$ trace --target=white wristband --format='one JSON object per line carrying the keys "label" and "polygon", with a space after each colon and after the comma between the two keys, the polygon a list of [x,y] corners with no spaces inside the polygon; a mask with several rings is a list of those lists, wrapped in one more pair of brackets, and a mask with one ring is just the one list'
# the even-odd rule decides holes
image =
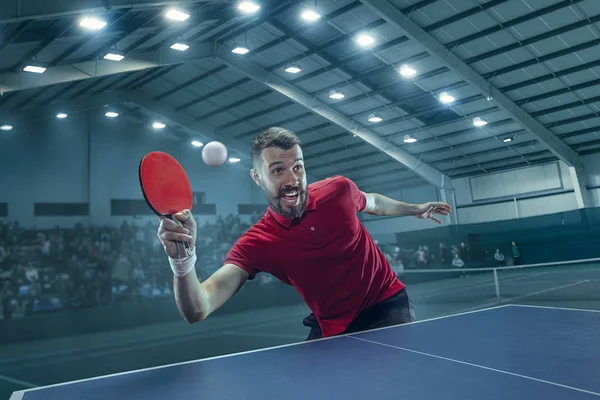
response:
{"label": "white wristband", "polygon": [[191,255],[186,257],[175,259],[169,257],[169,261],[172,270],[175,275],[179,277],[183,277],[190,273],[194,269],[197,258],[196,256],[195,247],[190,251],[193,251]]}

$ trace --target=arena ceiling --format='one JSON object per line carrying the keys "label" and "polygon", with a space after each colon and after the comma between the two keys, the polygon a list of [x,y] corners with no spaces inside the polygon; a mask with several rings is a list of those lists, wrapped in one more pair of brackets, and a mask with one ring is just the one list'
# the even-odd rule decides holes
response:
{"label": "arena ceiling", "polygon": [[[488,174],[500,170],[561,160],[576,167],[580,156],[600,152],[600,50],[600,1],[594,0],[309,0],[201,1],[91,0],[75,3],[68,0],[3,0],[0,14],[0,124],[17,126],[20,120],[91,109],[110,109],[142,125],[158,119],[165,122],[167,132],[187,145],[192,141],[221,140],[246,163],[251,136],[266,126],[283,126],[295,131],[302,140],[309,173],[318,179],[340,173],[354,179],[363,190],[381,192],[429,184],[444,188],[452,178]],[[171,48],[175,43],[184,44],[184,51]]]}

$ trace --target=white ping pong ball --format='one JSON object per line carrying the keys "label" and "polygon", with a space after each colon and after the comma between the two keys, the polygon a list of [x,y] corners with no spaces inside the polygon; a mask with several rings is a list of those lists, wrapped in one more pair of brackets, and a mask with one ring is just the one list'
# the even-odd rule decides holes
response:
{"label": "white ping pong ball", "polygon": [[202,158],[205,163],[209,166],[214,167],[220,166],[226,162],[227,158],[227,147],[220,142],[216,141],[211,141],[204,146],[202,150]]}

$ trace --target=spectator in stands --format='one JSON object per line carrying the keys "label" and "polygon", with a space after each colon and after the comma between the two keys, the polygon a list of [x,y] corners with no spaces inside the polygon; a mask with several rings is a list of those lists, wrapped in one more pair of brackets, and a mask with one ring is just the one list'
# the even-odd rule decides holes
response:
{"label": "spectator in stands", "polygon": [[496,254],[495,252],[494,259],[498,262],[498,266],[506,266],[505,258],[503,254],[501,253],[499,249],[496,249]]}
{"label": "spectator in stands", "polygon": [[[461,269],[463,268],[465,264],[463,260],[461,259],[459,254],[455,254],[454,258],[452,263],[453,267]],[[460,271],[460,276],[461,278],[465,277],[469,277],[468,276],[465,271]]]}
{"label": "spectator in stands", "polygon": [[112,273],[111,277],[113,282],[113,286],[117,288],[117,292],[122,288],[126,293],[130,294],[132,289],[131,280],[133,277],[133,267],[127,256],[124,252],[121,252],[112,269]]}
{"label": "spectator in stands", "polygon": [[519,246],[513,240],[511,248],[513,263],[513,265],[520,265],[521,263],[521,252]]}
{"label": "spectator in stands", "polygon": [[3,241],[0,241],[0,265],[4,260],[4,259],[8,257],[8,250],[6,245],[5,245]]}
{"label": "spectator in stands", "polygon": [[38,243],[40,252],[43,256],[47,258],[50,255],[51,251],[51,243],[50,239],[47,238],[45,234],[41,233],[38,233]]}
{"label": "spectator in stands", "polygon": [[254,210],[250,218],[251,224],[255,224],[259,221],[261,216],[258,214],[256,210]]}
{"label": "spectator in stands", "polygon": [[11,289],[10,282],[5,282],[0,290],[0,304],[2,307],[2,311],[3,319],[7,320],[11,318],[13,313],[12,300],[14,295]]}
{"label": "spectator in stands", "polygon": [[450,252],[452,260],[457,253],[458,255],[459,250],[458,249],[455,245],[451,245]]}
{"label": "spectator in stands", "polygon": [[464,242],[462,242],[458,251],[458,253],[461,260],[467,261],[470,259],[468,250]]}
{"label": "spectator in stands", "polygon": [[419,246],[419,248],[416,255],[417,257],[417,264],[418,268],[424,268],[426,265],[426,254],[424,249],[423,246]]}
{"label": "spectator in stands", "polygon": [[396,264],[401,264],[401,259],[400,261],[401,255],[401,251],[400,247],[396,246],[393,249],[392,254],[392,258]]}
{"label": "spectator in stands", "polygon": [[450,264],[451,260],[451,259],[448,248],[444,243],[440,243],[439,246],[439,256],[440,262],[443,266],[444,265]]}
{"label": "spectator in stands", "polygon": [[39,275],[38,270],[29,263],[28,263],[25,268],[25,277],[26,279],[29,284],[36,284],[39,280]]}

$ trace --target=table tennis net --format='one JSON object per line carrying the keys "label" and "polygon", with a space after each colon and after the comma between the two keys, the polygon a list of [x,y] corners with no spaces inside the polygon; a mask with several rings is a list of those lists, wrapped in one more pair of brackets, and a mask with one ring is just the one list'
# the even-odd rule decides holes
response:
{"label": "table tennis net", "polygon": [[397,272],[398,277],[410,287],[412,296],[427,302],[475,302],[525,300],[539,303],[550,302],[554,306],[577,306],[587,309],[585,302],[593,302],[597,305],[600,298],[600,258],[594,259],[515,266],[482,268],[415,269],[404,270],[400,268]]}

